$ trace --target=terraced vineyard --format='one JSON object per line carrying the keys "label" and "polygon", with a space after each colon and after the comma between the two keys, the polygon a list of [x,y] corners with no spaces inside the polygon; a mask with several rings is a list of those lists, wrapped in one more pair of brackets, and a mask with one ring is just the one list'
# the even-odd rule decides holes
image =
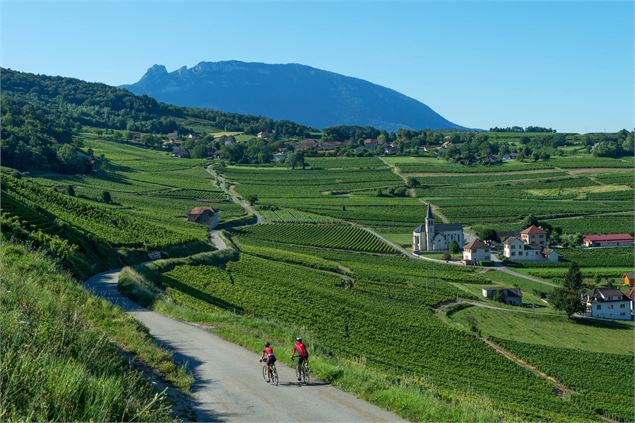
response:
{"label": "terraced vineyard", "polygon": [[501,344],[521,357],[557,378],[572,389],[571,401],[583,410],[602,414],[610,418],[622,421],[632,421],[634,417],[635,400],[632,394],[634,389],[633,375],[635,371],[632,355],[623,355],[587,352],[576,349],[557,348],[517,342],[506,340],[496,340]]}
{"label": "terraced vineyard", "polygon": [[357,227],[346,225],[318,224],[273,224],[269,225],[262,225],[236,230],[236,232],[242,236],[288,244],[338,249],[379,253],[396,253],[391,247],[369,232]]}
{"label": "terraced vineyard", "polygon": [[[501,416],[526,420],[577,420],[588,418],[589,413],[557,397],[548,383],[500,356],[473,336],[446,326],[433,316],[430,306],[456,297],[460,291],[440,280],[421,278],[431,273],[426,263],[412,262],[396,257],[386,256],[378,261],[376,256],[303,248],[301,254],[308,253],[330,261],[337,257],[347,259],[339,263],[350,270],[346,277],[301,265],[296,257],[284,262],[259,257],[243,252],[239,261],[227,263],[225,270],[207,266],[179,266],[164,275],[162,282],[174,300],[201,312],[216,313],[219,308],[268,318],[297,328],[308,337],[319,340],[320,350],[346,357],[356,357],[368,366],[394,375],[407,374],[421,378],[422,384],[447,398],[467,397],[487,402]],[[272,249],[286,249],[283,245],[270,244]],[[408,270],[395,274],[394,269],[401,267]],[[454,278],[462,278],[460,270]],[[299,313],[298,299],[303,305]],[[244,238],[237,237],[240,244]]]}

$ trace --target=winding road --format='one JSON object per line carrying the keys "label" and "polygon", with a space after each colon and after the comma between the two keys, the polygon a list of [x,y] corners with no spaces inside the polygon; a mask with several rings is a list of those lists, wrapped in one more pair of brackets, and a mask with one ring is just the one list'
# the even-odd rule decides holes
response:
{"label": "winding road", "polygon": [[402,421],[399,417],[359,399],[324,382],[313,381],[307,386],[299,386],[295,380],[295,371],[280,362],[288,360],[290,349],[277,347],[279,361],[277,365],[280,378],[280,386],[270,386],[262,379],[262,365],[257,354],[221,338],[198,326],[176,320],[144,308],[123,296],[117,288],[119,269],[95,275],[85,282],[86,289],[120,307],[147,327],[150,333],[160,344],[173,352],[178,363],[186,364],[195,377],[195,382],[192,388],[193,405],[198,421],[238,421],[243,422],[260,421],[289,422],[293,421],[314,422],[389,422]]}

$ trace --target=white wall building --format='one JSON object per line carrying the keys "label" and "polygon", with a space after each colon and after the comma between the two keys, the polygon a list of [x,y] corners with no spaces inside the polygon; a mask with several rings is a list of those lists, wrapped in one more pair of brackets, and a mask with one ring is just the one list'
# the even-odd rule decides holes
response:
{"label": "white wall building", "polygon": [[458,244],[459,248],[463,249],[464,239],[463,226],[460,224],[435,224],[430,204],[428,204],[426,217],[424,224],[419,226],[413,230],[413,252],[430,251],[444,251],[449,249],[449,245],[454,241]]}
{"label": "white wall building", "polygon": [[591,291],[582,295],[581,301],[586,306],[585,315],[592,317],[604,319],[623,320],[631,320],[631,300],[617,288],[595,288]]}
{"label": "white wall building", "polygon": [[463,254],[463,259],[466,264],[472,264],[477,265],[484,261],[490,260],[491,252],[490,247],[485,243],[479,239],[475,239],[464,247]]}

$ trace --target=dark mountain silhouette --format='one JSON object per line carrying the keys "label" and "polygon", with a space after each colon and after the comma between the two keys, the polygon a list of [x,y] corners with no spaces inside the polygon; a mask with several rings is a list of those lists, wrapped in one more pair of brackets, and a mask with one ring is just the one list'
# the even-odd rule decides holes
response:
{"label": "dark mountain silhouette", "polygon": [[202,62],[191,68],[183,67],[169,74],[163,65],[153,65],[137,83],[122,86],[136,94],[146,94],[160,101],[182,106],[201,107],[239,113],[261,115],[276,119],[285,119],[319,128],[343,124],[348,125],[371,126],[381,129],[396,130],[400,128],[413,129],[462,129],[464,128],[447,120],[421,102],[390,89],[359,79],[298,64],[277,64],[249,63],[237,61]]}

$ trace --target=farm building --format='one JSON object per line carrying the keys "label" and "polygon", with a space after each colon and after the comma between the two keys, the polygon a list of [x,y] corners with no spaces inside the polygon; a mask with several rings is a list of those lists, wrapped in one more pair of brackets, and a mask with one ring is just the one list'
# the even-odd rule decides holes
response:
{"label": "farm building", "polygon": [[489,245],[479,239],[475,239],[469,243],[464,247],[463,254],[463,259],[466,264],[471,265],[477,265],[484,261],[490,260],[491,251]]}
{"label": "farm building", "polygon": [[542,246],[546,246],[547,242],[546,236],[546,232],[540,228],[534,225],[532,225],[520,232],[520,237],[523,243],[530,245],[535,244]]}
{"label": "farm building", "polygon": [[538,261],[557,262],[559,259],[559,254],[554,250],[546,246],[534,243],[529,244],[516,237],[508,237],[503,242],[503,253],[506,258],[516,261]]}
{"label": "farm building", "polygon": [[211,229],[215,228],[218,224],[218,210],[208,207],[195,207],[189,211],[187,220],[189,221],[208,226]]}
{"label": "farm building", "polygon": [[522,292],[520,288],[487,287],[482,289],[482,293],[483,297],[488,299],[493,300],[499,299],[506,304],[518,306],[522,305]]}
{"label": "farm building", "polygon": [[633,246],[633,237],[629,234],[604,234],[602,235],[588,235],[584,236],[583,241],[583,245],[586,247],[608,247],[629,246]]}
{"label": "farm building", "polygon": [[595,288],[589,292],[582,294],[581,301],[586,307],[585,315],[591,317],[604,319],[627,320],[631,320],[631,300],[618,289],[613,287],[606,288]]}
{"label": "farm building", "polygon": [[424,224],[419,226],[413,230],[413,252],[430,251],[443,251],[448,250],[449,246],[453,241],[457,243],[459,248],[463,248],[464,240],[463,226],[460,224],[435,224],[430,203],[428,204],[426,217]]}
{"label": "farm building", "polygon": [[632,288],[635,284],[635,273],[631,272],[632,273],[625,273],[623,276],[624,285],[631,286]]}

